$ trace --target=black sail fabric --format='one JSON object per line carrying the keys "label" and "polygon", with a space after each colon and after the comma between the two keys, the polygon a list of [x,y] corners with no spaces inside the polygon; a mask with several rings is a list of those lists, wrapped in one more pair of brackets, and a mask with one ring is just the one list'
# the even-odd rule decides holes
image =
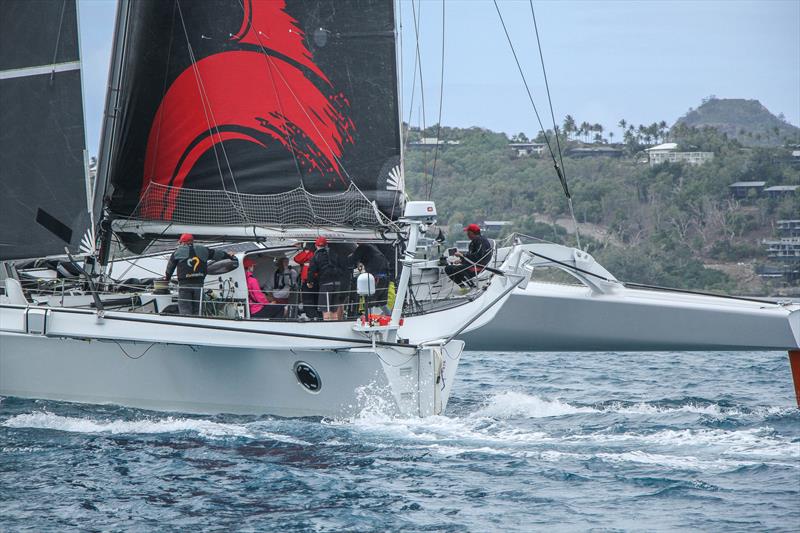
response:
{"label": "black sail fabric", "polygon": [[[113,133],[106,198],[111,216],[176,221],[175,205],[188,203],[189,190],[255,195],[281,194],[299,187],[318,195],[341,193],[354,184],[390,218],[396,218],[402,208],[402,181],[399,177],[400,149],[393,5],[391,0],[202,0],[136,0],[129,3],[121,79],[120,109]],[[223,202],[203,208],[223,211],[231,208]],[[225,215],[205,219],[227,224]]]}
{"label": "black sail fabric", "polygon": [[3,187],[0,203],[0,260],[28,258],[63,254],[65,245],[76,250],[88,225],[84,156],[85,138],[78,43],[76,0],[0,0],[0,181]]}

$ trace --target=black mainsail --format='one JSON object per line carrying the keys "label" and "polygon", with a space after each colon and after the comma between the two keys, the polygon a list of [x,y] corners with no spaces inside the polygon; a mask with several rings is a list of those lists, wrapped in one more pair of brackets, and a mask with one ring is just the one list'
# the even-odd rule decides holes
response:
{"label": "black mainsail", "polygon": [[0,0],[0,179],[4,188],[0,198],[0,260],[30,258],[62,254],[66,245],[77,248],[89,223],[85,155],[85,137],[80,65],[76,0]]}
{"label": "black mainsail", "polygon": [[[133,0],[121,3],[117,32],[125,32],[121,41],[119,91],[107,162],[106,207],[111,217],[212,225],[261,224],[302,225],[309,221],[298,214],[305,205],[316,211],[347,209],[347,192],[355,191],[389,218],[397,218],[402,209],[403,195],[400,173],[400,136],[397,89],[394,16],[392,0],[219,0],[193,1]],[[325,205],[325,198],[341,197],[346,203]]]}

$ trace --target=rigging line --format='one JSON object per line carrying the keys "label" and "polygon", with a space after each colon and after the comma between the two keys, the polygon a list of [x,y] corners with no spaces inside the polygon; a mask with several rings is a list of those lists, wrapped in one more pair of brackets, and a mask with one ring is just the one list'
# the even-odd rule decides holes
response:
{"label": "rigging line", "polygon": [[[324,135],[320,131],[316,124],[303,105],[302,101],[300,100],[295,92],[280,70],[281,69],[276,69],[283,82],[302,111],[326,146],[334,160],[338,163],[348,180],[353,184],[353,179],[348,172],[340,158],[336,154],[333,149],[328,143]],[[260,34],[262,32],[258,31],[256,32]]]}
{"label": "rigging line", "polygon": [[497,0],[493,0],[497,12],[509,45],[525,87],[526,91],[545,140],[558,177],[564,190],[565,194],[569,199],[570,193],[551,145],[550,139],[544,126],[537,108],[534,102],[531,92],[520,63],[497,2]]}
{"label": "rigging line", "polygon": [[[417,68],[417,64],[418,56],[415,52],[414,57],[413,75],[412,84],[411,97],[409,107],[409,117],[407,123],[407,129],[404,141],[404,148],[407,148],[410,132],[413,113],[414,101],[416,90]],[[413,8],[414,0],[411,0]],[[402,5],[402,2],[399,3]]]}
{"label": "rigging line", "polygon": [[434,157],[429,187],[427,193],[427,199],[430,200],[432,193],[435,177],[436,168],[438,159],[441,128],[441,123],[443,103],[444,72],[445,58],[445,0],[442,0],[442,35],[441,58],[440,90],[439,99],[439,104],[437,126],[436,145],[434,151]]}
{"label": "rigging line", "polygon": [[[196,64],[196,58],[192,47],[190,41],[184,18],[180,4],[180,0],[176,0],[177,7],[189,54],[192,65],[192,70],[195,76],[196,82],[201,99],[205,119],[213,141],[213,134],[214,128],[209,117],[209,110],[206,101],[206,96],[202,88],[202,82],[199,74],[199,70]],[[224,177],[216,143],[211,143],[222,184],[223,190],[227,190],[224,181]],[[217,136],[221,139],[218,128],[217,130]]]}
{"label": "rigging line", "polygon": [[[421,58],[420,45],[419,27],[421,24],[421,2],[419,5],[419,15],[417,15],[417,8],[412,0],[412,13],[414,21],[415,37],[416,41],[415,45],[417,62],[419,71],[421,103],[421,127],[420,131],[421,135],[424,134],[426,120],[425,115],[424,80],[423,79],[423,70]],[[426,180],[426,189],[427,187],[427,155],[426,150],[423,149],[423,175]]]}
{"label": "rigging line", "polygon": [[[162,88],[161,100],[162,102],[167,91],[167,85],[171,53],[174,37],[174,32],[170,31],[170,37],[167,54],[167,61],[165,62],[164,77],[164,82]],[[150,171],[151,175],[156,164],[156,163],[160,146],[160,134],[163,121],[163,112],[159,118],[158,125],[156,130],[155,151]],[[170,27],[174,27],[176,9],[177,3],[172,6],[173,8],[172,19],[170,23]]]}
{"label": "rigging line", "polygon": [[59,21],[58,30],[55,43],[52,64],[52,69],[50,77],[50,82],[53,82],[56,69],[56,62],[57,56],[63,24],[64,15],[66,7],[67,0],[64,0],[61,7],[60,19]]}
{"label": "rigging line", "polygon": [[[211,100],[208,95],[198,67],[195,53],[189,39],[188,33],[180,4],[180,0],[176,0],[188,49],[192,63],[192,67],[196,80],[203,105],[207,123],[213,140],[215,130],[220,143],[214,143],[213,147],[223,190],[227,193],[227,188],[224,180],[224,176],[217,152],[217,144],[219,144],[219,148],[223,155],[224,160],[233,185],[234,192],[239,196],[238,186],[236,182],[223,140],[211,104]],[[228,201],[232,208],[244,219],[248,222],[250,221],[239,199],[239,205],[236,204],[229,195],[226,195]],[[208,119],[208,114],[212,115],[211,116],[212,127]]]}
{"label": "rigging line", "polygon": [[[564,182],[565,185],[567,181],[565,167],[563,161],[563,153],[559,137],[552,101],[543,55],[541,43],[533,5],[533,0],[529,0],[529,4],[535,32],[545,86],[553,125],[553,129],[558,151],[558,155]],[[571,196],[568,195],[567,198],[570,214],[575,225],[575,232],[577,247],[582,250],[578,223],[575,215]]]}
{"label": "rigging line", "polygon": [[[276,100],[278,103],[281,113],[286,121],[286,114],[284,110],[283,103],[278,92],[273,73],[274,65],[270,56],[267,52],[265,47],[261,39],[261,32],[254,28],[256,31],[256,36],[262,53],[268,61],[269,74]],[[295,143],[292,135],[288,132],[286,139],[289,145],[301,185],[305,190],[305,186],[302,171],[300,167],[296,152]],[[239,0],[239,4],[245,12],[244,0]]]}

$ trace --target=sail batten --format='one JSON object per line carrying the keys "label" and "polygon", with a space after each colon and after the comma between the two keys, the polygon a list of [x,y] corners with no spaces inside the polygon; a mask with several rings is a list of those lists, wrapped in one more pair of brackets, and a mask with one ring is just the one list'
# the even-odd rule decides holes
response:
{"label": "sail batten", "polygon": [[[114,145],[107,157],[109,188],[106,204],[112,217],[170,221],[192,222],[185,216],[200,216],[202,220],[227,219],[229,224],[322,224],[318,209],[304,209],[317,195],[331,200],[339,195],[356,197],[355,213],[342,214],[336,222],[346,226],[379,226],[383,222],[373,214],[375,204],[386,220],[396,218],[401,212],[405,193],[397,187],[400,158],[400,136],[396,74],[394,15],[392,0],[219,0],[202,2],[133,0],[120,4],[125,10],[124,55],[120,55],[120,95],[113,128]],[[275,200],[276,195],[288,195],[282,211],[251,212],[239,207],[243,199]],[[181,206],[203,204],[199,213]],[[373,211],[370,217],[363,216],[365,202]],[[299,190],[311,197],[299,198]],[[225,199],[216,203],[207,198]]]}

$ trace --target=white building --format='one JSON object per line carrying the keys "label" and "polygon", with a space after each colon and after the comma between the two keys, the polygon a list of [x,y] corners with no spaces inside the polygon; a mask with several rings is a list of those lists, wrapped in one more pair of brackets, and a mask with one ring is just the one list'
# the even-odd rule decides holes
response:
{"label": "white building", "polygon": [[713,152],[683,152],[677,151],[677,143],[664,143],[645,150],[649,157],[650,166],[655,166],[662,163],[669,162],[684,162],[694,165],[699,165],[711,160],[714,156]]}
{"label": "white building", "polygon": [[459,145],[461,141],[455,140],[448,140],[438,139],[434,137],[422,137],[419,141],[415,141],[409,142],[409,146],[417,148],[430,149],[434,148],[437,146],[442,147],[444,146]]}
{"label": "white building", "polygon": [[516,151],[518,157],[523,157],[533,155],[540,156],[544,151],[546,144],[542,143],[526,142],[528,143],[518,142],[511,142],[508,146]]}

